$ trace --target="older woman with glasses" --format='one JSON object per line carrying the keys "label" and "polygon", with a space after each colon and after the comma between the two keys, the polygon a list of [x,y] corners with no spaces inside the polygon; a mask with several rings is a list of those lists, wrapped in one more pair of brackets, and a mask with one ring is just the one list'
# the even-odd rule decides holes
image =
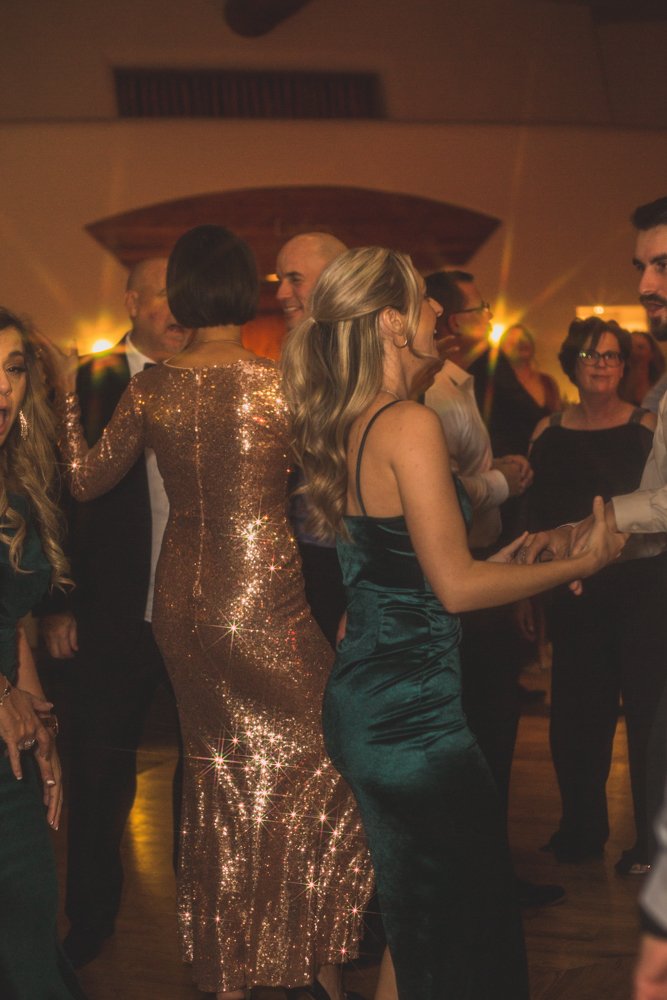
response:
{"label": "older woman with glasses", "polygon": [[[661,556],[653,560],[629,561],[609,566],[585,584],[582,596],[574,596],[566,586],[554,590],[546,599],[547,624],[553,645],[553,666],[550,743],[562,801],[561,823],[544,849],[552,851],[560,862],[577,862],[601,857],[609,832],[605,785],[609,772],[620,697],[625,710],[636,835],[635,847],[625,852],[616,867],[619,874],[641,874],[647,870],[649,823],[646,805],[647,738],[664,677],[665,616],[654,595],[664,593],[665,559]],[[533,434],[530,457],[536,478],[525,498],[528,528],[549,528],[584,517],[596,494],[608,498],[637,489],[651,446],[656,417],[620,398],[619,391],[632,347],[631,335],[614,323],[593,317],[572,322],[558,357],[564,372],[579,390],[580,403],[540,421]],[[529,636],[531,615],[522,618]]]}

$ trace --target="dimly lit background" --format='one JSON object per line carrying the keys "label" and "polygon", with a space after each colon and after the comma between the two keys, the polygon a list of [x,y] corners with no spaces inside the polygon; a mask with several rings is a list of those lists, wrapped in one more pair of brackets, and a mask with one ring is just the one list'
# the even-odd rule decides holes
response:
{"label": "dimly lit background", "polygon": [[[250,240],[264,274],[271,273],[276,248],[294,232],[324,227],[353,242],[388,241],[413,253],[420,268],[467,262],[500,321],[522,319],[538,336],[540,366],[559,375],[554,354],[578,305],[629,305],[637,302],[629,214],[636,205],[667,193],[667,103],[664,98],[664,58],[667,47],[667,4],[659,0],[331,0],[53,0],[0,0],[0,245],[1,301],[61,341],[75,337],[84,351],[101,338],[115,339],[125,328],[122,300],[126,261],[160,248],[191,223],[226,218]],[[282,328],[266,283],[255,337],[275,347]]]}

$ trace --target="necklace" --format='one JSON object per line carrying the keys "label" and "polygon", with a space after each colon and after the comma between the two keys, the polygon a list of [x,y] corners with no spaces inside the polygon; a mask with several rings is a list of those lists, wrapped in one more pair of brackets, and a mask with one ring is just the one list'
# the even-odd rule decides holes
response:
{"label": "necklace", "polygon": [[241,341],[236,339],[228,338],[222,338],[216,339],[214,338],[209,340],[197,341],[191,346],[198,347],[206,345],[227,343],[236,344],[241,347]]}
{"label": "necklace", "polygon": [[385,387],[381,387],[380,392],[383,392],[392,396],[398,401],[401,401],[403,397],[399,396],[397,393],[392,390]]}

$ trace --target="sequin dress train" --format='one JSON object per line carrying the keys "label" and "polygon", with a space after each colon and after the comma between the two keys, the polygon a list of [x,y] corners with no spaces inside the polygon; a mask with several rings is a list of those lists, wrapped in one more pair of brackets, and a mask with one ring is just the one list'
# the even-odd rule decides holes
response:
{"label": "sequin dress train", "polygon": [[146,447],[154,448],[171,507],[157,573],[153,626],[176,693],[186,756],[178,902],[183,958],[193,963],[194,978],[201,990],[228,991],[260,984],[294,986],[312,981],[317,966],[356,955],[360,911],[370,892],[372,876],[354,798],[327,758],[321,731],[321,701],[331,662],[331,650],[310,617],[305,601],[298,557],[285,517],[289,423],[274,364],[259,359],[194,370],[163,365],[137,375],[129,386],[100,442],[89,452],[81,436],[75,399],[69,401],[63,445],[75,497],[89,500],[114,486]]}

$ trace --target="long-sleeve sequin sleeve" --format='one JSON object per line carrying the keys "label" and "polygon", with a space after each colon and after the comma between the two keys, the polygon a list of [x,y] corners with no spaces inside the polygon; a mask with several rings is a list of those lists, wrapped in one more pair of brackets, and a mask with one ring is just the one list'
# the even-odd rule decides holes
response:
{"label": "long-sleeve sequin sleeve", "polygon": [[72,495],[79,501],[91,500],[109,491],[120,481],[138,460],[145,447],[143,414],[131,383],[123,394],[101,438],[92,448],[88,447],[81,427],[79,402],[76,393],[68,393],[65,398],[61,419],[60,450],[64,465],[64,474]]}

